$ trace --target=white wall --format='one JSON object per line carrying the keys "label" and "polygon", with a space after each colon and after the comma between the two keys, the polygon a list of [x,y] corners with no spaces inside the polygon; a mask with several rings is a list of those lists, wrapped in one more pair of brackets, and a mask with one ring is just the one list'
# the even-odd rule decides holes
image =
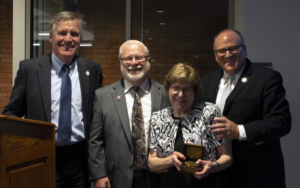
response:
{"label": "white wall", "polygon": [[[281,144],[285,161],[286,182],[288,188],[299,188],[300,170],[300,145],[299,139],[300,128],[299,124],[300,120],[300,113],[297,111],[300,106],[300,80],[299,76],[300,72],[300,0],[236,0],[235,7],[235,19],[239,20],[241,18],[243,19],[242,26],[237,23],[234,28],[242,30],[247,47],[247,51],[249,59],[255,62],[269,62],[273,63],[273,69],[278,71],[282,74],[287,95],[286,97],[290,104],[290,108],[292,115],[292,129],[290,133],[281,139]],[[236,11],[241,9],[244,11]]]}

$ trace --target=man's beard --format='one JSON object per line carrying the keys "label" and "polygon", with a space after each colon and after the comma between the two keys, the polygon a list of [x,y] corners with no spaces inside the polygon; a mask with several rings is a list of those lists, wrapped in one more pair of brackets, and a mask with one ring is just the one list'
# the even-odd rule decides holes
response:
{"label": "man's beard", "polygon": [[[147,77],[148,73],[150,69],[150,64],[151,63],[147,62],[143,65],[144,66],[140,65],[131,66],[125,67],[121,62],[120,69],[123,76],[126,80],[135,82],[136,81],[140,81]],[[133,70],[139,71],[139,73],[137,73],[133,74],[132,71]],[[136,70],[139,69],[142,68],[142,70]]]}

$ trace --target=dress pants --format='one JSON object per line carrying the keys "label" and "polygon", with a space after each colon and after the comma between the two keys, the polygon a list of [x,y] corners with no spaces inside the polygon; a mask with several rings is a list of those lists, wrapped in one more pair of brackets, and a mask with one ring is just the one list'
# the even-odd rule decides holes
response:
{"label": "dress pants", "polygon": [[88,174],[87,163],[85,141],[81,142],[73,145],[60,147],[56,147],[56,172],[55,170],[56,175],[55,180],[56,178],[56,188],[90,188],[90,184],[88,180]]}
{"label": "dress pants", "polygon": [[132,188],[148,188],[148,185],[147,176],[144,177],[140,179],[134,179],[132,184]]}

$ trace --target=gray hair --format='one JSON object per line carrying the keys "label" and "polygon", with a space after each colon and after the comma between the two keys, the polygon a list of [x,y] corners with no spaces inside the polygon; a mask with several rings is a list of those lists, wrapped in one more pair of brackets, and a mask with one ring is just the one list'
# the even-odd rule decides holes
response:
{"label": "gray hair", "polygon": [[128,40],[122,44],[119,49],[119,59],[122,59],[121,55],[123,52],[123,48],[127,45],[137,43],[142,44],[140,45],[144,46],[144,50],[145,50],[147,56],[149,56],[149,51],[147,47],[141,42],[137,40]]}
{"label": "gray hair", "polygon": [[53,33],[57,26],[60,21],[74,20],[78,20],[79,22],[80,35],[82,32],[84,26],[85,28],[86,22],[83,21],[83,16],[80,14],[75,12],[67,11],[63,11],[58,13],[53,17],[51,22],[50,25],[50,34],[54,34]]}

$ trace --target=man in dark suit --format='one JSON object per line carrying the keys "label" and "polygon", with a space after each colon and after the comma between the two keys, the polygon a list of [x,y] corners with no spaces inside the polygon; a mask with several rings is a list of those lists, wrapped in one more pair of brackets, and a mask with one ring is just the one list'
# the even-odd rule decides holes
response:
{"label": "man in dark suit", "polygon": [[285,179],[283,155],[281,149],[280,142],[280,138],[289,133],[291,128],[291,118],[288,101],[285,98],[285,90],[282,84],[283,80],[279,72],[266,68],[255,65],[246,58],[247,54],[242,35],[238,31],[227,29],[222,31],[215,37],[214,46],[216,60],[222,69],[207,74],[202,77],[204,91],[200,99],[218,104],[223,112],[224,117],[213,119],[218,122],[210,128],[215,132],[224,132],[216,137],[232,138],[233,160],[232,167],[224,171],[219,175],[227,175],[226,181],[219,183],[225,185],[227,180],[228,187],[233,188],[264,188],[268,187],[277,188],[281,188],[285,187]]}
{"label": "man in dark suit", "polygon": [[81,42],[83,22],[79,14],[71,12],[60,12],[53,17],[50,27],[50,41],[52,44],[52,53],[47,56],[21,61],[11,96],[10,101],[3,111],[3,115],[8,115],[43,121],[50,122],[55,124],[56,142],[56,187],[76,187],[80,188],[89,187],[87,161],[86,141],[89,137],[90,126],[92,119],[92,107],[95,89],[102,87],[102,81],[103,79],[100,64],[76,55]]}
{"label": "man in dark suit", "polygon": [[[94,180],[96,188],[108,187],[119,188],[128,188],[132,187],[137,188],[143,188],[147,187],[147,165],[148,149],[149,123],[151,113],[170,106],[170,101],[162,85],[150,80],[147,76],[150,69],[150,61],[149,52],[146,46],[141,42],[134,40],[129,40],[122,44],[119,51],[119,62],[122,74],[124,78],[112,84],[96,90],[94,106],[94,113],[89,144],[89,159],[90,179]],[[136,138],[136,130],[138,130],[138,138]],[[137,123],[136,119],[138,115],[140,118]],[[135,90],[138,86],[139,90]]]}

